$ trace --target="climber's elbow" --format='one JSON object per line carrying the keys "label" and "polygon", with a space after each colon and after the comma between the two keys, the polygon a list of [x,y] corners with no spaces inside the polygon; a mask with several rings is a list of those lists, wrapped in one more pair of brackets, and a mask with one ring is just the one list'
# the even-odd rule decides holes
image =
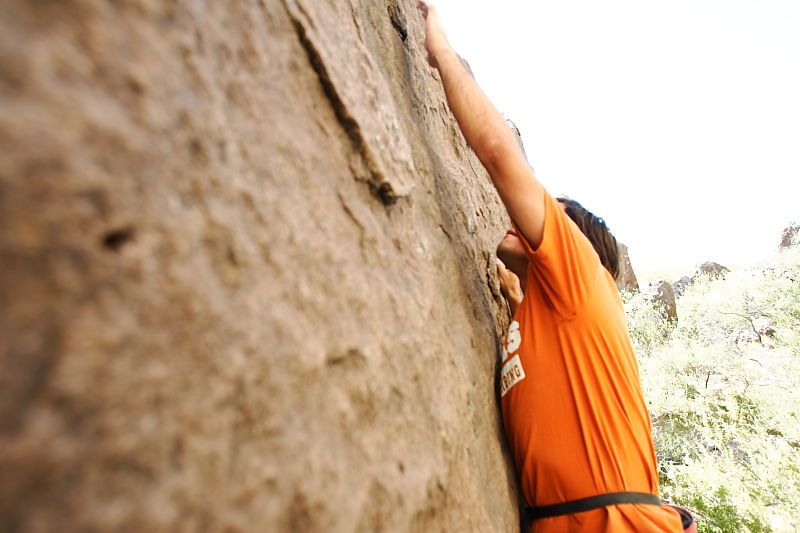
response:
{"label": "climber's elbow", "polygon": [[476,150],[476,153],[489,174],[492,180],[496,184],[506,178],[510,175],[509,169],[516,166],[521,156],[516,140],[509,135],[496,135],[482,140],[480,151]]}

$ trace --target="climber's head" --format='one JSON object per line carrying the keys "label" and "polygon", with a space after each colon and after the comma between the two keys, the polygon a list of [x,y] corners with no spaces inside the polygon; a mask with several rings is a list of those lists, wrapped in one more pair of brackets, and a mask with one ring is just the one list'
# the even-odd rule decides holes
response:
{"label": "climber's head", "polygon": [[589,240],[598,254],[602,264],[609,272],[614,280],[619,275],[619,263],[617,242],[607,226],[604,220],[586,209],[577,201],[564,197],[559,197],[558,201],[567,214]]}
{"label": "climber's head", "polygon": [[517,275],[520,281],[523,293],[526,289],[528,261],[524,247],[515,227],[510,227],[498,245],[496,252],[497,257],[504,263],[507,268]]}
{"label": "climber's head", "polygon": [[[589,240],[598,254],[603,265],[615,280],[619,271],[617,243],[603,219],[586,210],[579,202],[561,196],[558,200],[560,206]],[[528,264],[527,253],[515,229],[511,227],[503,238],[497,248],[497,256],[503,263],[519,277],[524,289]]]}

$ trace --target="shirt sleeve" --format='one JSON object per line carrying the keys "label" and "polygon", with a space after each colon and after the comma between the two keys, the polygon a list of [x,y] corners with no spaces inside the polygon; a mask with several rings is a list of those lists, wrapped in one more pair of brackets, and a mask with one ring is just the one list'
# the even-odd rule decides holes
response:
{"label": "shirt sleeve", "polygon": [[[546,299],[563,318],[573,318],[589,298],[604,268],[597,253],[588,239],[549,193],[545,190],[545,217],[543,237],[539,246],[535,251],[514,222],[514,226],[529,258],[529,277],[536,280]],[[529,286],[528,290],[534,289]]]}

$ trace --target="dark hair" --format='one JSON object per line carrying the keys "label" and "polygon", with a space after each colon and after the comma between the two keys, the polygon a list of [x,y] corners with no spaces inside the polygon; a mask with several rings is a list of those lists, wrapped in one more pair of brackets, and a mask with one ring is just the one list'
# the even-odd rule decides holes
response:
{"label": "dark hair", "polygon": [[589,240],[600,258],[601,262],[615,280],[619,274],[619,262],[617,241],[611,233],[604,220],[587,210],[577,201],[564,197],[559,197],[558,201],[564,204],[566,214],[570,217]]}

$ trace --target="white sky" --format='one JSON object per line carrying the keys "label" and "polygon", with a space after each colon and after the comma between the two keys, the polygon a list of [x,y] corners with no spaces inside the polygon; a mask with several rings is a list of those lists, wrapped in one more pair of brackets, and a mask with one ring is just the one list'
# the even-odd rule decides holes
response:
{"label": "white sky", "polygon": [[518,124],[535,173],[553,195],[568,194],[605,219],[620,240],[628,245],[636,272],[692,268],[695,263],[711,260],[730,266],[747,264],[775,253],[783,226],[800,218],[800,1],[794,0],[609,0],[603,1],[551,0],[435,0],[454,48],[469,61],[478,81],[498,108]]}

